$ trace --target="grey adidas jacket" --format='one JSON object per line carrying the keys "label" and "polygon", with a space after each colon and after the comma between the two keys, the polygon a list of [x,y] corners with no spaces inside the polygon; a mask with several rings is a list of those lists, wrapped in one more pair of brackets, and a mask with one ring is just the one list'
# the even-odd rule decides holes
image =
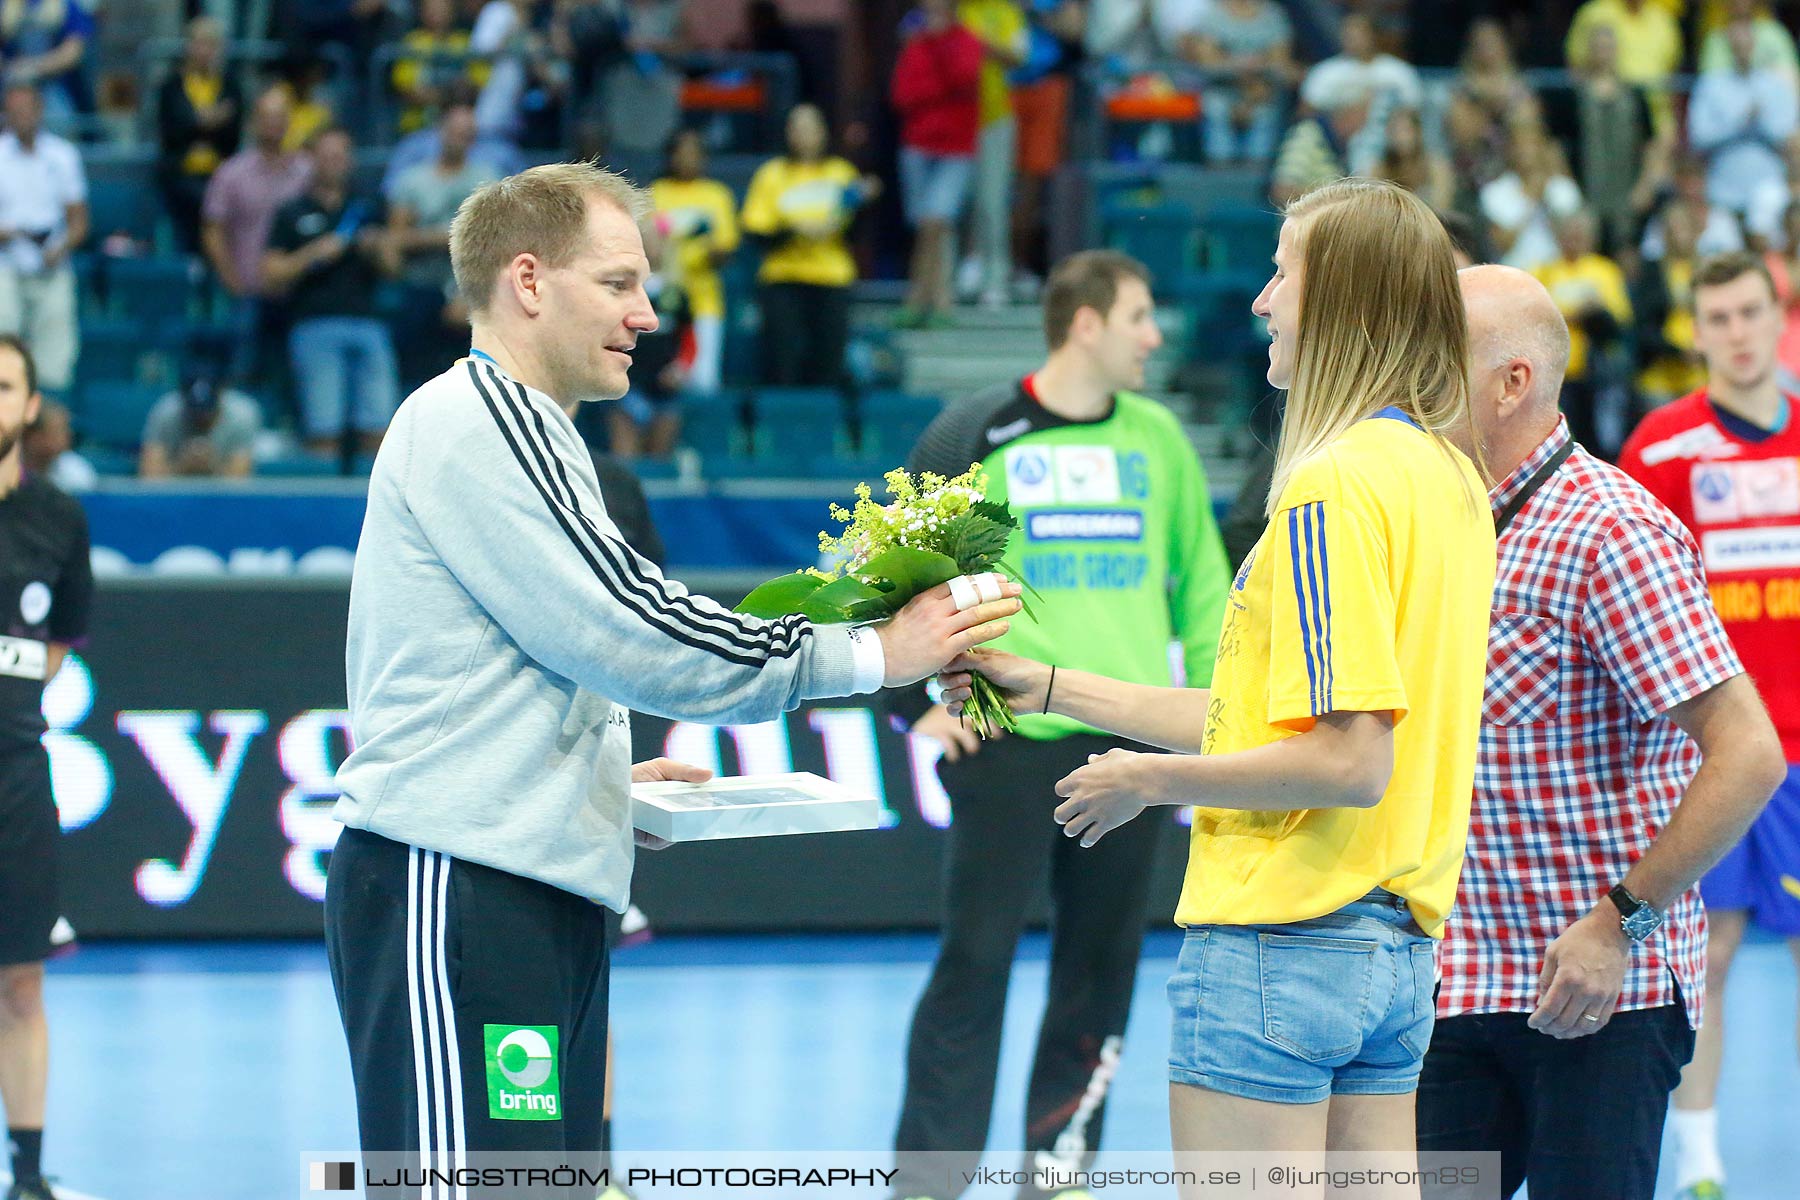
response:
{"label": "grey adidas jacket", "polygon": [[515,382],[489,363],[471,357],[421,387],[400,407],[377,457],[352,578],[346,651],[352,751],[339,770],[335,817],[349,826],[547,883],[623,911],[634,854],[629,806],[629,709],[721,725],[768,720],[808,699],[877,689],[884,663],[877,638],[792,617],[772,622],[739,616],[673,582],[628,549],[604,511],[589,456],[569,419],[549,397]]}

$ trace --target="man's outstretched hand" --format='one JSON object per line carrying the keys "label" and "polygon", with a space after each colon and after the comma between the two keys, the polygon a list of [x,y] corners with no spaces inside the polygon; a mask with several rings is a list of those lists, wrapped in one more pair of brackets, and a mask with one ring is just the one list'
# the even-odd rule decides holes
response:
{"label": "man's outstretched hand", "polygon": [[1020,585],[1010,579],[1001,581],[1001,599],[980,604],[959,612],[947,583],[915,597],[891,619],[874,627],[880,639],[886,660],[885,686],[902,686],[930,677],[963,652],[1005,634],[1011,626],[1006,619],[1021,610]]}

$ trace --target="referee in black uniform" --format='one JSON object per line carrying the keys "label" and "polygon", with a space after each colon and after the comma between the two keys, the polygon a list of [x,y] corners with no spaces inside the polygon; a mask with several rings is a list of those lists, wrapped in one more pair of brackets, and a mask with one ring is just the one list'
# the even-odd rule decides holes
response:
{"label": "referee in black uniform", "polygon": [[23,475],[21,438],[42,404],[30,351],[16,335],[0,335],[0,908],[0,1103],[5,1109],[12,1178],[6,1200],[52,1200],[40,1167],[48,1062],[48,1034],[43,1002],[43,968],[59,913],[57,879],[60,824],[51,786],[48,757],[40,739],[46,728],[41,709],[43,686],[57,672],[69,647],[85,637],[92,591],[88,532],[83,508],[44,479]]}

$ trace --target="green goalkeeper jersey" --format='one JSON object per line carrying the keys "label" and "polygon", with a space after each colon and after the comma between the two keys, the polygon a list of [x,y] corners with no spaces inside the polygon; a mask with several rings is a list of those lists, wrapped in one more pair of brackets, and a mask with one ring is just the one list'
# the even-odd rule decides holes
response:
{"label": "green goalkeeper jersey", "polygon": [[[1058,665],[1145,684],[1174,684],[1172,646],[1178,644],[1188,686],[1209,685],[1231,574],[1220,539],[1202,466],[1175,416],[1162,404],[1134,393],[1117,392],[1106,414],[1088,422],[1064,419],[1038,404],[1029,379],[978,393],[945,409],[929,426],[912,453],[907,469],[954,477],[978,461],[988,473],[990,499],[1007,502],[1020,522],[1005,556],[1037,593],[1027,595],[1034,617],[1018,616],[995,647]],[[1019,733],[1041,741],[1089,729],[1063,716],[1022,715]]]}

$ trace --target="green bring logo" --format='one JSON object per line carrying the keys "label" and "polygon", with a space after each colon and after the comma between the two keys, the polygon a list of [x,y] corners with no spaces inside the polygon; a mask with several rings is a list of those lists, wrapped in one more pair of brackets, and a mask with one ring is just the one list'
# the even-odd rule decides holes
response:
{"label": "green bring logo", "polygon": [[484,1024],[485,1061],[490,1118],[506,1120],[561,1120],[557,1026],[517,1026]]}

